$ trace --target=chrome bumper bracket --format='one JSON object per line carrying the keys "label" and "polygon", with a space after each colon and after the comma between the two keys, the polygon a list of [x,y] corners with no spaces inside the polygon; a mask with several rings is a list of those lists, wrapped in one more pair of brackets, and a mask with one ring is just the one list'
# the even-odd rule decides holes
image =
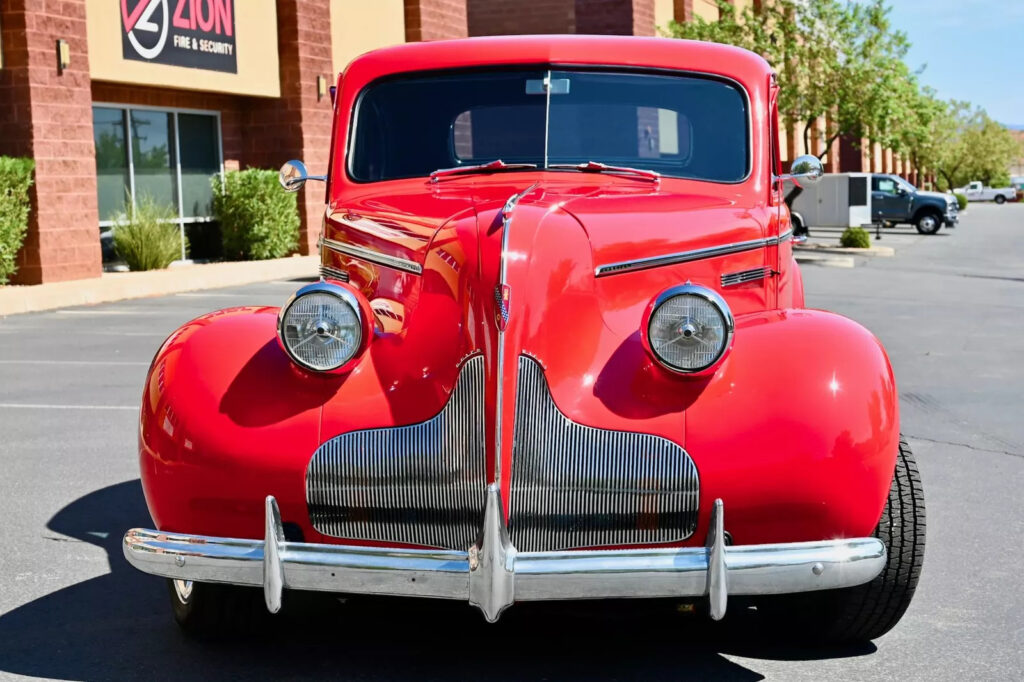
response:
{"label": "chrome bumper bracket", "polygon": [[868,582],[884,569],[886,546],[875,537],[757,545],[727,545],[724,529],[724,505],[720,499],[713,503],[706,547],[518,552],[508,537],[499,488],[493,484],[487,487],[483,528],[478,542],[467,551],[370,547],[285,541],[278,505],[272,496],[265,499],[265,537],[261,540],[177,534],[148,529],[129,529],[122,542],[126,560],[141,571],[167,578],[262,587],[268,611],[279,611],[284,589],[456,599],[476,605],[492,623],[515,601],[617,598],[708,598],[713,620],[724,617],[729,595],[781,594],[850,587]]}
{"label": "chrome bumper bracket", "polygon": [[282,523],[277,503],[273,496],[267,496],[265,503],[265,535],[263,565],[263,587],[266,606],[270,613],[276,613],[280,610],[281,606],[284,583],[284,568],[281,557],[281,544],[285,541]]}
{"label": "chrome bumper bracket", "polygon": [[725,559],[725,544],[723,503],[721,499],[716,499],[712,506],[710,525],[706,544],[708,548],[707,591],[709,600],[709,607],[710,617],[714,620],[721,620],[726,612],[728,596],[728,574]]}

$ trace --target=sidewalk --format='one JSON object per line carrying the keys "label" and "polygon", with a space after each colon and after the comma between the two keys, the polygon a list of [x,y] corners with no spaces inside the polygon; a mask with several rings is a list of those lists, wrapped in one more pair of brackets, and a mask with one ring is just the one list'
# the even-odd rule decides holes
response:
{"label": "sidewalk", "polygon": [[173,266],[169,269],[143,272],[117,273],[105,273],[99,278],[25,286],[0,286],[0,317],[13,314],[155,296],[206,289],[234,286],[263,281],[304,277],[318,277],[318,256],[296,256],[272,260]]}

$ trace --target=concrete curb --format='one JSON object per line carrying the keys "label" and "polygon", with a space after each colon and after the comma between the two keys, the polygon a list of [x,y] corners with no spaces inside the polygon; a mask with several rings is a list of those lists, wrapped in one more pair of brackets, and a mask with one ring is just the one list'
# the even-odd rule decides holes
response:
{"label": "concrete curb", "polygon": [[270,280],[318,276],[318,256],[297,256],[272,260],[174,266],[165,270],[128,273],[104,273],[100,278],[24,286],[0,286],[0,316],[68,307],[163,295],[197,290],[235,286]]}
{"label": "concrete curb", "polygon": [[855,267],[855,261],[854,256],[828,254],[806,253],[795,253],[795,260],[800,264],[808,264],[841,268],[851,268]]}
{"label": "concrete curb", "polygon": [[794,252],[815,253],[822,253],[842,255],[873,257],[893,257],[895,254],[895,248],[884,246],[874,246],[867,248],[851,248],[827,245],[805,244],[805,245],[794,247]]}

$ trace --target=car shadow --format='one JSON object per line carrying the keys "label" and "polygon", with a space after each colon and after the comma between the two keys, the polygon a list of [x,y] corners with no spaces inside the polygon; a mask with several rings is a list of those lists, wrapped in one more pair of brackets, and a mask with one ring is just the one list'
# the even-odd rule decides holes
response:
{"label": "car shadow", "polygon": [[202,643],[184,636],[172,621],[163,580],[137,572],[122,558],[121,535],[125,527],[150,524],[138,479],[92,492],[60,510],[47,525],[54,532],[102,547],[109,554],[110,572],[41,597],[0,616],[0,672],[61,679],[147,678],[180,680],[195,677],[325,678],[448,679],[485,675],[488,679],[583,678],[637,679],[687,676],[742,680],[762,680],[762,676],[722,655],[779,660],[802,660],[870,655],[874,645],[831,649],[793,647],[773,635],[754,610],[737,608],[720,624],[680,613],[677,604],[665,602],[588,602],[516,605],[497,625],[487,625],[476,610],[462,603],[392,598],[352,598],[343,603],[326,595],[286,594],[286,609],[252,633]]}

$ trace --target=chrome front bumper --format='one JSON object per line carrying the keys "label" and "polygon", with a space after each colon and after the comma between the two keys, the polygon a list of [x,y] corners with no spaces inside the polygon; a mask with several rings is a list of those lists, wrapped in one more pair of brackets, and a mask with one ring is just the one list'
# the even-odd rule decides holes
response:
{"label": "chrome front bumper", "polygon": [[875,538],[738,546],[726,546],[722,500],[714,503],[706,547],[540,552],[518,552],[508,539],[498,488],[492,484],[487,490],[482,539],[467,551],[413,550],[291,542],[285,540],[275,498],[266,498],[266,540],[239,539],[175,534],[146,529],[130,529],[122,539],[125,558],[142,572],[177,579],[255,586],[262,585],[268,611],[280,610],[283,589],[441,598],[466,600],[480,608],[487,620],[494,623],[505,608],[518,601],[612,598],[708,598],[712,619],[724,617],[728,596],[780,594],[850,587],[868,582],[882,571],[887,554],[883,543]]}

